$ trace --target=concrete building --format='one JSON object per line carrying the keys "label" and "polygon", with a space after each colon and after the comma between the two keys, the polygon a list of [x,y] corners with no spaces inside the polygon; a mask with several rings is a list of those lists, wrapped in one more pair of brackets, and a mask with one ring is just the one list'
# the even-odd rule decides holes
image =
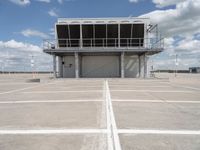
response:
{"label": "concrete building", "polygon": [[51,40],[44,40],[44,52],[53,55],[53,64],[54,74],[56,77],[73,78],[86,77],[90,78],[107,77],[119,77],[123,78],[125,77],[129,78],[144,77],[144,78],[148,76],[148,69],[147,65],[148,57],[159,52],[163,51],[163,47],[164,45],[163,40],[159,34],[157,25],[152,25],[149,18],[136,18],[128,17],[126,18],[90,18],[74,19],[60,18],[55,25],[55,39]]}

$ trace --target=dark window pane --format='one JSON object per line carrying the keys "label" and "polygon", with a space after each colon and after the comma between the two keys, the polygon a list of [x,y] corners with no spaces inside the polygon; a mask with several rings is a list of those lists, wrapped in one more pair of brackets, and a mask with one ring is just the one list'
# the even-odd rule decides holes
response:
{"label": "dark window pane", "polygon": [[131,45],[131,36],[132,32],[131,34],[132,24],[121,24],[120,27],[120,46],[125,47],[127,47]]}
{"label": "dark window pane", "polygon": [[94,25],[95,33],[95,37],[94,46],[98,47],[102,47],[106,45],[106,25],[104,24],[105,25],[101,24],[97,24],[99,25]]}
{"label": "dark window pane", "polygon": [[68,25],[57,25],[56,27],[57,31],[58,41],[58,46],[61,47],[66,47],[67,45],[67,39],[69,38],[68,34],[69,36],[68,31]]}
{"label": "dark window pane", "polygon": [[118,44],[118,24],[108,24],[107,27],[107,46],[110,47],[116,47]]}
{"label": "dark window pane", "polygon": [[93,25],[82,25],[82,29],[83,43],[84,48],[85,47],[89,47],[93,46],[93,42],[94,34]]}
{"label": "dark window pane", "polygon": [[80,37],[80,25],[69,25],[70,33],[70,47],[79,47],[80,45],[79,46],[80,41],[79,43]]}
{"label": "dark window pane", "polygon": [[135,46],[143,46],[144,40],[144,24],[133,24],[132,32],[132,36],[133,40],[131,42],[132,44],[130,45]]}

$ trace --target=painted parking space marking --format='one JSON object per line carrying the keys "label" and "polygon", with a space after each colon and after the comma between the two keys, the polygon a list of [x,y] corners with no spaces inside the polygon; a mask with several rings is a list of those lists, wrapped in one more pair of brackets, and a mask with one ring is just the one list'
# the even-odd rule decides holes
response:
{"label": "painted parking space marking", "polygon": [[168,87],[172,87],[170,86],[156,86],[142,85],[108,85],[111,87],[119,87],[117,86],[124,87],[130,87],[130,88],[134,87],[135,88],[142,87],[146,88],[151,87],[159,88]]}
{"label": "painted parking space marking", "polygon": [[90,100],[34,100],[20,101],[0,101],[0,104],[21,104],[25,103],[23,104],[28,103],[77,103],[92,102],[101,102],[104,100],[98,99],[94,99]]}
{"label": "painted parking space marking", "polygon": [[200,91],[200,88],[193,87],[189,86],[180,85],[176,85],[171,83],[172,86],[175,87],[179,87],[187,89],[195,90]]}
{"label": "painted parking space marking", "polygon": [[113,102],[134,102],[149,103],[167,103],[165,102],[170,103],[191,103],[200,104],[200,101],[183,101],[179,100],[181,101],[177,100],[148,100],[134,99],[128,99],[124,100],[120,99],[112,99]]}
{"label": "painted parking space marking", "polygon": [[17,90],[12,90],[4,92],[1,92],[0,95],[13,93],[16,92],[20,92],[26,90],[32,89],[38,87],[39,87],[43,86],[48,85],[53,83],[45,83],[37,85],[24,88],[16,89]]}
{"label": "painted parking space marking", "polygon": [[44,93],[51,93],[49,94],[53,93],[51,94],[56,93],[78,93],[93,92],[102,92],[102,90],[79,90],[75,91],[74,89],[74,91],[70,90],[66,91],[68,90],[64,90],[62,91],[34,91],[30,92],[32,91],[28,92],[21,92],[24,94],[44,94],[42,93],[46,94]]}
{"label": "painted parking space marking", "polygon": [[119,129],[118,132],[120,134],[165,134],[180,135],[200,135],[200,130],[151,130],[145,129],[147,130],[143,129]]}
{"label": "painted parking space marking", "polygon": [[112,102],[109,88],[108,82],[106,79],[105,84],[105,90],[106,106],[107,122],[107,126],[108,134],[107,132],[108,148],[110,150],[121,150],[121,146],[119,138],[118,131],[116,124],[115,118],[113,110]]}
{"label": "painted parking space marking", "polygon": [[29,130],[31,129],[24,130],[20,129],[22,130],[0,130],[0,135],[21,135],[28,134],[26,135],[39,134],[46,134],[44,135],[51,134],[106,134],[107,132],[107,130],[105,129],[39,129]]}
{"label": "painted parking space marking", "polygon": [[109,90],[112,92],[144,92],[159,93],[197,93],[197,91],[189,91],[175,90],[124,90],[120,89],[122,90],[118,89],[120,90]]}

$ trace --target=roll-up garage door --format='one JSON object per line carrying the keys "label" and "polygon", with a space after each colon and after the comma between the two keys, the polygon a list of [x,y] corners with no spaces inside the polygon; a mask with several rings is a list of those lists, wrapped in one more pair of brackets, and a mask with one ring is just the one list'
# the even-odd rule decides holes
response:
{"label": "roll-up garage door", "polygon": [[82,56],[82,71],[81,73],[82,77],[101,77],[118,77],[120,76],[119,65],[119,56]]}

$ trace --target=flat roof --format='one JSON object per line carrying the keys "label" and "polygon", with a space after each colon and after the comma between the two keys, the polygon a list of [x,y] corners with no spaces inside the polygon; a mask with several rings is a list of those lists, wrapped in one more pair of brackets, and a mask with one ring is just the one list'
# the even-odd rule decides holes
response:
{"label": "flat roof", "polygon": [[150,20],[150,18],[146,18],[132,17],[119,17],[114,18],[58,18],[57,24],[101,24],[108,23],[106,24],[119,23],[148,23]]}

